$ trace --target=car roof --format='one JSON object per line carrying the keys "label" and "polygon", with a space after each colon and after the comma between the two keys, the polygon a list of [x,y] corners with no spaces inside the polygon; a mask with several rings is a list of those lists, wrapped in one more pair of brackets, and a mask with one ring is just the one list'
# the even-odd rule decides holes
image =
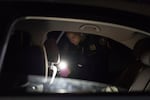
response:
{"label": "car roof", "polygon": [[25,31],[29,33],[31,33],[32,38],[34,42],[34,43],[39,45],[43,44],[46,39],[48,32],[53,31],[68,31],[86,33],[93,34],[103,36],[111,39],[123,44],[132,49],[137,41],[147,36],[149,36],[149,33],[141,30],[129,27],[126,26],[109,23],[97,21],[86,20],[76,19],[67,18],[49,17],[42,17],[28,16],[23,18],[22,18],[19,20],[18,18],[18,22],[15,27],[17,29],[15,30],[20,30]]}

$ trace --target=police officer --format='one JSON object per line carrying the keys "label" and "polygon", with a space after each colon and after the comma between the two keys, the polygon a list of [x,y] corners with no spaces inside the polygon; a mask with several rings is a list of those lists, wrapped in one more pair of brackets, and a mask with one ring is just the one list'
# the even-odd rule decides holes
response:
{"label": "police officer", "polygon": [[92,81],[105,82],[106,82],[107,78],[107,58],[109,45],[107,41],[103,38],[98,36],[92,35],[85,35],[81,33],[70,32],[66,32],[66,36],[69,41],[70,41],[70,45],[63,48],[64,49],[62,54],[64,55],[63,57],[67,59],[68,57],[71,67],[71,72],[69,77],[83,79]]}

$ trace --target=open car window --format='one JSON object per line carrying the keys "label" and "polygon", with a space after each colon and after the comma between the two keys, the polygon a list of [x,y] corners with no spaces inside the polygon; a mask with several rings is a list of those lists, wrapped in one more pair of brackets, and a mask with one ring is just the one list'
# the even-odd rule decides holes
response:
{"label": "open car window", "polygon": [[[51,39],[55,39],[56,42],[57,40],[57,45],[59,50],[60,58],[60,64],[58,64],[58,67],[60,71],[57,76],[64,77],[65,77],[89,80],[94,81],[105,83],[114,84],[116,79],[119,78],[120,74],[128,67],[126,65],[135,60],[133,53],[131,49],[111,39],[104,37],[96,35],[81,33],[70,33],[70,34],[81,35],[77,38],[82,38],[81,39],[78,45],[74,45],[72,41],[79,41],[77,40],[70,40],[68,39],[76,38],[74,35],[70,38],[67,36],[68,32],[55,31],[54,32],[50,32],[49,31],[47,40]],[[51,56],[48,50],[47,53]],[[48,47],[48,45],[45,46]]]}

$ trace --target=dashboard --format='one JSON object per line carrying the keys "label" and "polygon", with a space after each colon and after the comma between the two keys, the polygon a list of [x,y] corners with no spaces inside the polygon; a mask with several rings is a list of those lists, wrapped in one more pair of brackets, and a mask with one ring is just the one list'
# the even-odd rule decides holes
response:
{"label": "dashboard", "polygon": [[42,76],[30,75],[28,78],[28,83],[26,85],[27,89],[26,87],[27,92],[44,93],[94,93],[111,92],[124,92],[128,90],[120,88],[119,88],[115,86],[109,85],[108,85],[101,83],[90,81],[77,79],[67,78],[56,77],[53,83],[51,84],[50,82],[51,78],[50,76],[47,80],[46,78]]}

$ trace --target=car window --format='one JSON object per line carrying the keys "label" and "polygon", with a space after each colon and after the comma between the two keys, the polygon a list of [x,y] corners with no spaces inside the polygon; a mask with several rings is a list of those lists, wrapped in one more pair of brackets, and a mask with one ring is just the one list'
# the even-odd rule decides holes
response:
{"label": "car window", "polygon": [[[122,44],[119,43],[111,39],[104,37],[96,35],[87,34],[81,33],[68,32],[64,32],[61,38],[57,44],[58,48],[59,48],[60,58],[60,64],[58,64],[59,71],[58,76],[60,77],[64,77],[76,79],[80,79],[98,82],[110,84],[115,84],[116,81],[124,70],[125,70],[129,67],[127,65],[135,60],[132,50]],[[48,39],[55,39],[56,42],[59,36],[54,36],[57,34],[61,35],[62,31],[58,32],[49,32],[48,35]],[[49,51],[46,52],[49,53]]]}

